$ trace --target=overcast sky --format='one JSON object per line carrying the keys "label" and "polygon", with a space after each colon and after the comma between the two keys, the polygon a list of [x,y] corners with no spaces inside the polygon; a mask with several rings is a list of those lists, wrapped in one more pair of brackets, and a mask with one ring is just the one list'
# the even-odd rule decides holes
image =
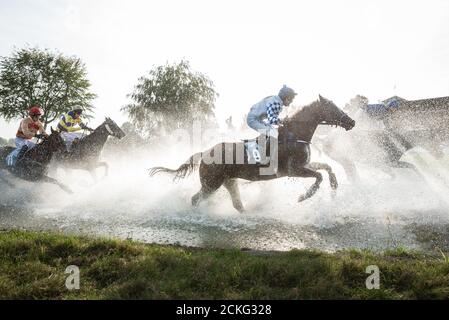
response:
{"label": "overcast sky", "polygon": [[[216,105],[216,113],[220,120],[232,114],[239,120],[253,104],[267,95],[276,94],[283,84],[293,87],[299,94],[294,103],[300,105],[311,102],[320,93],[343,107],[355,94],[364,94],[374,103],[396,94],[409,100],[449,95],[449,0],[398,1],[324,0],[319,1],[277,0],[163,0],[159,1],[115,0],[0,0],[0,56],[8,56],[15,47],[20,48],[26,45],[59,50],[62,54],[79,56],[86,64],[93,91],[99,96],[94,102],[97,113],[90,125],[95,126],[109,115],[120,124],[127,119],[119,110],[127,101],[126,95],[131,92],[138,79],[154,66],[178,61],[183,58],[189,60],[193,69],[210,77],[220,95]],[[0,119],[0,136],[13,137],[18,124],[16,120],[9,124]]]}

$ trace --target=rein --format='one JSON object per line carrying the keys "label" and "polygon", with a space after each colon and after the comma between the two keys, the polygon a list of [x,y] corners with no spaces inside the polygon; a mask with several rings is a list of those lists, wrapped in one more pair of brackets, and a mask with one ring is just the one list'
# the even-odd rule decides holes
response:
{"label": "rein", "polygon": [[280,144],[284,143],[285,144],[294,142],[293,143],[313,144],[312,143],[307,141],[293,138],[291,138],[284,137],[284,139],[280,140],[279,143]]}

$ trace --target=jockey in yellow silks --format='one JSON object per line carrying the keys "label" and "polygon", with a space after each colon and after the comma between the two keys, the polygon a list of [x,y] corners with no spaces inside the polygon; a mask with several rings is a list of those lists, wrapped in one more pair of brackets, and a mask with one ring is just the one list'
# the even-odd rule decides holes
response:
{"label": "jockey in yellow silks", "polygon": [[83,122],[81,117],[83,110],[79,108],[68,112],[62,115],[59,123],[58,124],[58,128],[61,133],[61,137],[63,138],[66,143],[68,151],[70,150],[72,145],[74,141],[83,138],[84,134],[77,131],[86,130],[92,132],[94,130],[86,126]]}

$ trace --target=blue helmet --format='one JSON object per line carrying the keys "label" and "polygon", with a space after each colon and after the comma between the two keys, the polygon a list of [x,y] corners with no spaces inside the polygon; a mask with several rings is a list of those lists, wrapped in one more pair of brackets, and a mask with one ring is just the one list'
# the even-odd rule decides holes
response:
{"label": "blue helmet", "polygon": [[290,88],[285,85],[280,89],[278,96],[282,99],[286,98],[290,98],[293,99],[297,94],[294,90]]}

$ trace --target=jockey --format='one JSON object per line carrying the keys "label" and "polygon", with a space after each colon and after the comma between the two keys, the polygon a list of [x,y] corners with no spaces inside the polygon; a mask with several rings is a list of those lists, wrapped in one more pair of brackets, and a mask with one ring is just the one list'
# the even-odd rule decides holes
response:
{"label": "jockey", "polygon": [[83,122],[81,118],[83,111],[81,108],[77,108],[61,116],[61,120],[58,124],[58,128],[61,133],[61,136],[65,141],[67,145],[67,150],[69,151],[74,141],[77,141],[83,137],[83,133],[77,132],[83,129],[92,132],[94,130],[86,126]]}
{"label": "jockey", "polygon": [[[255,105],[253,105],[247,117],[247,122],[248,126],[257,131],[277,140],[278,136],[278,130],[274,126],[280,124],[279,114],[280,114],[284,106],[289,106],[297,94],[294,90],[284,85],[279,91],[278,95],[266,97]],[[254,154],[254,148],[258,148],[257,144],[248,145],[248,147],[253,150],[248,150],[250,154]]]}
{"label": "jockey", "polygon": [[[278,130],[272,125],[279,125],[280,123],[279,115],[283,108],[283,106],[289,106],[296,95],[294,90],[284,85],[276,96],[270,96],[265,98],[253,106],[252,107],[247,117],[247,122],[248,126],[255,130],[260,131],[261,130],[269,136],[277,139],[278,135]],[[264,121],[266,118],[267,122]]]}
{"label": "jockey", "polygon": [[16,134],[15,142],[16,148],[6,159],[8,166],[14,166],[19,159],[24,155],[27,150],[35,146],[35,143],[31,141],[34,137],[39,138],[42,136],[48,136],[45,131],[43,125],[39,119],[43,112],[39,106],[33,106],[28,110],[29,116],[21,121],[19,128]]}

